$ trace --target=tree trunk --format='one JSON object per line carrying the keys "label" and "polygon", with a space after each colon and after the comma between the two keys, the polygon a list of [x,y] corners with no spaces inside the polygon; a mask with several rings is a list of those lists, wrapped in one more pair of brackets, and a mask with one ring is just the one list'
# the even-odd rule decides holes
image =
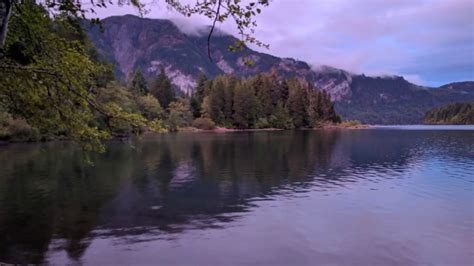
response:
{"label": "tree trunk", "polygon": [[4,56],[4,47],[7,34],[9,18],[10,18],[12,6],[12,0],[0,0],[0,58],[1,60]]}

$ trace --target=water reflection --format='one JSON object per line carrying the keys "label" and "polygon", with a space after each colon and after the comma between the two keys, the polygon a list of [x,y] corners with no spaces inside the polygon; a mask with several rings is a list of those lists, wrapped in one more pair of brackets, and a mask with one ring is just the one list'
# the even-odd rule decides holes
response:
{"label": "water reflection", "polygon": [[[303,131],[230,133],[224,134],[171,134],[147,137],[130,143],[111,142],[107,154],[96,156],[93,169],[84,165],[79,151],[67,143],[25,144],[0,147],[0,249],[0,261],[12,263],[40,263],[48,261],[47,253],[64,250],[71,261],[80,261],[92,240],[111,237],[125,241],[130,244],[161,239],[172,239],[187,230],[223,228],[252,210],[261,199],[278,201],[280,197],[297,197],[309,191],[323,194],[336,192],[343,193],[343,188],[351,188],[358,183],[378,190],[377,185],[385,180],[410,177],[402,173],[415,170],[428,159],[455,163],[461,179],[472,183],[472,177],[466,176],[466,171],[473,170],[474,131],[425,131],[364,130],[360,131]],[[445,164],[438,167],[448,167],[448,171],[455,170]]]}
{"label": "water reflection", "polygon": [[249,199],[258,196],[267,196],[279,187],[292,182],[301,182],[308,181],[314,169],[327,167],[333,147],[337,139],[337,133],[322,133],[317,136],[308,132],[277,133],[254,133],[215,135],[190,134],[186,135],[165,135],[158,141],[147,140],[136,144],[133,175],[132,184],[124,186],[119,196],[104,207],[101,223],[108,228],[128,228],[157,226],[161,231],[178,232],[182,229],[178,224],[185,224],[185,228],[191,228],[195,222],[198,227],[213,227],[214,222],[228,221],[236,217],[228,214],[245,212],[250,204]]}

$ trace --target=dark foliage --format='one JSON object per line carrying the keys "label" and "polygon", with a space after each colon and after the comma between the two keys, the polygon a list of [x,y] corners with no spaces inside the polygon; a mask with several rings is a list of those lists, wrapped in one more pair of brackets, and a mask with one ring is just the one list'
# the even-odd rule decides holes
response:
{"label": "dark foliage", "polygon": [[433,109],[427,112],[425,118],[424,122],[427,124],[443,124],[466,125],[474,125],[474,102],[472,103],[456,103]]}

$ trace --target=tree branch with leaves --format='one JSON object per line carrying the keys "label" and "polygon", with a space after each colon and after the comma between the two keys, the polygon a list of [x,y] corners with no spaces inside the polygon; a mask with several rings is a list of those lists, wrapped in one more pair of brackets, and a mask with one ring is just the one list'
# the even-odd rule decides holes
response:
{"label": "tree branch with leaves", "polygon": [[[2,73],[0,80],[0,112],[7,112],[14,116],[25,120],[32,126],[42,131],[54,131],[54,134],[62,134],[80,143],[85,150],[103,151],[102,141],[111,135],[111,127],[119,121],[125,121],[135,132],[144,127],[159,131],[163,129],[159,120],[149,121],[139,114],[129,112],[115,103],[103,103],[97,100],[98,91],[109,83],[112,70],[103,62],[99,62],[90,51],[96,51],[79,24],[79,20],[94,16],[96,8],[108,8],[111,4],[134,6],[140,14],[146,13],[148,7],[138,0],[92,0],[88,1],[76,0],[0,0],[0,69]],[[238,0],[199,0],[193,5],[183,4],[178,0],[163,0],[171,8],[186,16],[203,15],[209,18],[213,23],[208,36],[209,55],[211,59],[211,38],[217,23],[222,23],[230,19],[234,22],[242,39],[229,49],[236,52],[247,43],[263,46],[268,46],[252,36],[256,25],[255,16],[260,13],[262,7],[268,6],[268,0],[259,0],[242,2]],[[100,128],[96,123],[97,112],[106,119],[107,128]],[[99,19],[89,19],[95,23],[100,23]]]}

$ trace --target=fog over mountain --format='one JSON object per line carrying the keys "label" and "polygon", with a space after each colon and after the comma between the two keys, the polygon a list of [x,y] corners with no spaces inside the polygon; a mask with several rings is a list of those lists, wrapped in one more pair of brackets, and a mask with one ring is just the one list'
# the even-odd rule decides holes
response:
{"label": "fog over mountain", "polygon": [[[473,21],[474,5],[471,0],[398,0],[394,1],[362,0],[357,1],[349,0],[273,0],[256,19],[258,24],[254,35],[260,40],[270,45],[270,49],[250,47],[260,52],[270,53],[279,57],[292,57],[314,65],[328,65],[358,74],[372,75],[400,75],[412,83],[436,87],[453,81],[474,80],[474,25]],[[149,18],[165,18],[179,21],[179,25],[189,33],[210,23],[208,18],[201,16],[184,17],[176,12],[167,8],[165,1],[153,1],[145,7],[150,11],[144,15]],[[109,6],[105,9],[96,9],[96,16],[103,18],[121,14],[138,14],[132,7]],[[224,31],[236,35],[235,25],[230,21],[215,26]],[[184,3],[194,3],[196,0],[180,0]]]}
{"label": "fog over mountain", "polygon": [[[346,119],[358,119],[365,123],[377,124],[416,123],[421,122],[427,110],[450,102],[461,101],[472,101],[474,97],[474,83],[470,82],[435,88],[430,88],[411,83],[401,76],[389,75],[374,77],[358,74],[328,66],[312,66],[306,62],[288,58],[281,58],[247,48],[239,52],[229,52],[228,47],[236,42],[236,38],[220,30],[213,36],[211,44],[212,62],[207,56],[207,28],[199,27],[185,27],[186,23],[161,19],[140,18],[136,16],[128,15],[105,18],[102,22],[103,32],[97,27],[85,26],[93,42],[104,57],[115,64],[118,76],[125,77],[133,70],[140,68],[148,78],[152,78],[158,74],[162,66],[176,87],[186,93],[190,93],[194,88],[198,74],[202,71],[211,78],[221,74],[232,74],[240,77],[244,77],[272,71],[276,71],[280,76],[289,77],[295,76],[311,83],[318,89],[328,91],[335,102],[337,110]],[[244,63],[250,58],[255,64],[250,67]]]}

